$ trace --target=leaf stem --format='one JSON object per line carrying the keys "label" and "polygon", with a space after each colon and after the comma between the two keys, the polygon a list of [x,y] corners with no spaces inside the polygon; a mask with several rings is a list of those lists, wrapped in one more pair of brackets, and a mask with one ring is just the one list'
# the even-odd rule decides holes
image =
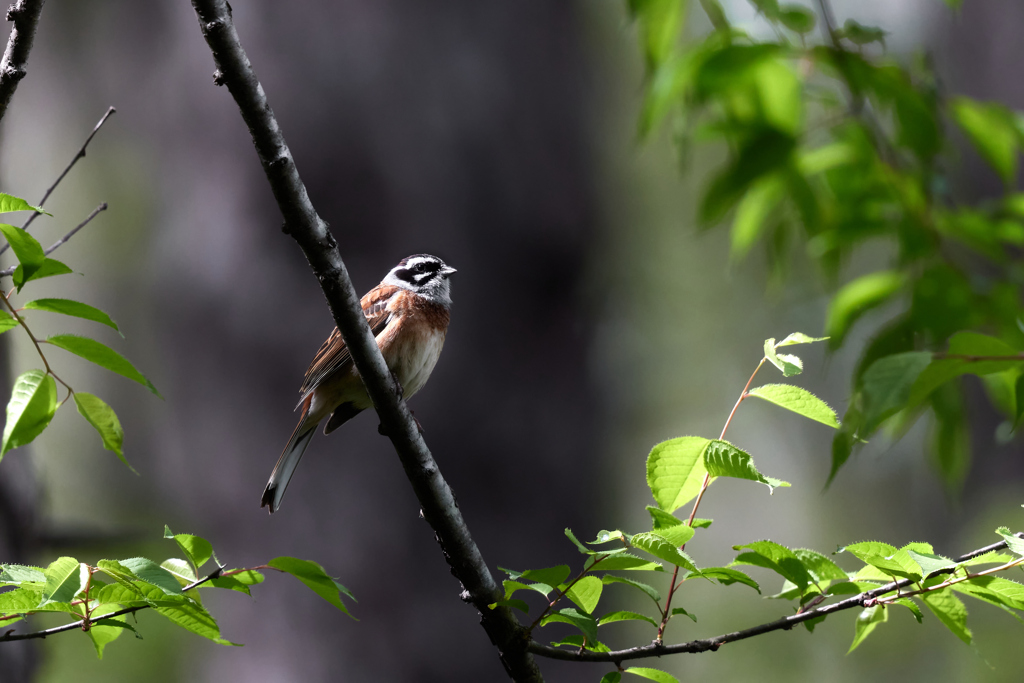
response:
{"label": "leaf stem", "polygon": [[[9,300],[9,294],[5,294],[0,290],[0,298],[11,313],[20,326],[24,328],[36,349],[44,365],[46,372],[66,388],[69,391],[68,398],[74,393],[72,388],[58,376],[53,371],[41,349],[39,341],[34,335],[23,319],[11,304]],[[66,403],[67,398],[63,399]]]}

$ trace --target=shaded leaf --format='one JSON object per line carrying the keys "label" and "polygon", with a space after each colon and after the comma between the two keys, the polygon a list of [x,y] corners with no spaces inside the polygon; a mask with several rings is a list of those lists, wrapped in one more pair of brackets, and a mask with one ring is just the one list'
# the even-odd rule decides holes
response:
{"label": "shaded leaf", "polygon": [[322,567],[317,563],[292,557],[282,556],[273,559],[266,564],[275,569],[291,574],[329,603],[350,616],[349,610],[340,599],[340,592],[349,593],[326,573]]}
{"label": "shaded leaf", "polygon": [[176,577],[166,569],[146,558],[136,557],[122,560],[120,564],[127,569],[137,578],[158,588],[163,592],[169,595],[182,595],[182,588]]}
{"label": "shaded leaf", "polygon": [[566,623],[574,626],[580,630],[590,643],[598,642],[597,633],[597,623],[594,617],[580,612],[574,608],[566,608],[560,610],[545,617],[540,623],[541,627],[551,623]]}
{"label": "shaded leaf", "polygon": [[906,352],[881,358],[873,363],[865,372],[861,380],[864,400],[864,411],[865,431],[870,433],[885,419],[908,405],[914,385],[931,362],[931,354],[927,352]]}
{"label": "shaded leaf", "polygon": [[709,474],[715,477],[722,476],[749,480],[765,484],[771,492],[777,487],[790,487],[789,483],[770,477],[766,477],[757,470],[750,455],[723,440],[714,440],[709,443],[704,453],[705,466]]}
{"label": "shaded leaf", "polygon": [[729,567],[710,567],[701,570],[701,576],[707,578],[716,580],[723,585],[730,585],[735,583],[739,583],[750,586],[760,593],[760,589],[758,583],[742,571]]}
{"label": "shaded leaf", "polygon": [[848,654],[854,651],[867,637],[875,628],[880,623],[887,621],[888,614],[883,605],[875,605],[861,611],[855,622],[855,633],[853,641],[847,653]]}
{"label": "shaded leaf", "polygon": [[951,111],[954,119],[986,162],[993,168],[1008,187],[1015,185],[1018,164],[1019,140],[1014,124],[1012,112],[999,103],[980,103],[965,97],[957,97],[951,103]]}
{"label": "shaded leaf", "polygon": [[105,449],[114,452],[122,462],[134,472],[134,470],[123,455],[123,446],[124,432],[116,414],[110,406],[96,396],[85,392],[76,392],[73,396],[79,412],[94,429],[99,433]]}
{"label": "shaded leaf", "polygon": [[621,583],[637,589],[644,593],[657,604],[661,599],[660,593],[653,587],[647,584],[623,577],[607,574],[602,577],[602,582],[606,585],[613,583]]}
{"label": "shaded leaf", "polygon": [[35,238],[20,228],[11,225],[0,223],[0,231],[10,245],[22,268],[24,277],[31,277],[42,265],[46,258],[43,248]]}
{"label": "shaded leaf", "polygon": [[644,621],[656,627],[659,625],[655,620],[645,615],[629,611],[614,611],[600,618],[598,622],[598,626],[603,626],[610,623],[625,621]]}
{"label": "shaded leaf", "polygon": [[734,550],[749,550],[750,552],[740,554],[732,564],[749,564],[770,569],[804,590],[813,580],[803,563],[792,550],[772,541],[763,540],[733,547]]}

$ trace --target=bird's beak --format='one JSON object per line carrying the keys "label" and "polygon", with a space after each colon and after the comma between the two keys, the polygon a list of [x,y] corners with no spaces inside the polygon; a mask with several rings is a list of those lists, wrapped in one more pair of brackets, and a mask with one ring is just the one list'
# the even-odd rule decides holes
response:
{"label": "bird's beak", "polygon": [[457,270],[449,266],[445,266],[442,270],[442,274],[445,276],[448,276],[457,272]]}

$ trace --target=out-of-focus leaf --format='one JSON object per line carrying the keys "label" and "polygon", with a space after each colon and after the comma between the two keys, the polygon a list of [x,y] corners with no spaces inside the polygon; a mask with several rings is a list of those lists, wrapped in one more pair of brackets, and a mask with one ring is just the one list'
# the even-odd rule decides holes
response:
{"label": "out-of-focus leaf", "polygon": [[984,375],[1024,367],[1024,355],[1001,340],[990,336],[974,332],[964,331],[953,335],[950,339],[947,355],[956,357],[938,358],[922,371],[913,386],[908,401],[911,406],[924,402],[933,391],[953,378],[966,374]]}
{"label": "out-of-focus leaf", "polygon": [[840,425],[835,413],[826,403],[805,389],[797,386],[785,384],[770,384],[760,386],[749,390],[748,395],[757,397],[787,409],[831,427],[838,429]]}
{"label": "out-of-focus leaf", "polygon": [[780,7],[778,15],[778,19],[788,28],[793,31],[800,34],[805,34],[813,30],[816,24],[816,15],[808,9],[800,5],[788,4]]}
{"label": "out-of-focus leaf", "polygon": [[965,133],[979,153],[998,174],[1007,187],[1014,187],[1016,178],[1019,152],[1019,138],[1013,122],[1013,114],[1003,105],[995,103],[980,103],[965,97],[958,97],[951,102],[951,110],[954,119]]}
{"label": "out-of-focus leaf", "polygon": [[830,303],[825,325],[826,335],[830,337],[829,346],[833,349],[839,348],[853,324],[866,312],[885,303],[902,289],[906,281],[904,274],[898,271],[879,271],[858,278],[848,283],[837,292]]}
{"label": "out-of-focus leaf", "polygon": [[703,457],[703,451],[711,440],[701,437],[688,436],[669,440],[656,445],[652,450],[647,461],[647,481],[654,498],[661,509],[670,513],[691,501],[699,492],[706,473]]}
{"label": "out-of-focus leaf", "polygon": [[703,197],[699,212],[701,222],[706,225],[717,223],[739,200],[755,181],[788,164],[792,157],[792,153],[796,146],[796,141],[794,137],[775,128],[765,127],[743,144],[734,160],[713,179]]}
{"label": "out-of-focus leaf", "polygon": [[769,216],[778,205],[784,196],[785,184],[780,175],[769,175],[755,182],[739,202],[731,229],[731,257],[737,261],[744,258],[766,228],[766,222]]}
{"label": "out-of-focus leaf", "polygon": [[837,32],[839,36],[846,39],[859,46],[861,46],[875,42],[881,43],[884,48],[886,32],[877,27],[867,26],[863,25],[852,19],[847,19],[842,28]]}
{"label": "out-of-focus leaf", "polygon": [[861,380],[864,403],[864,416],[865,432],[870,433],[885,419],[907,406],[911,399],[912,389],[919,378],[932,361],[932,354],[925,352],[907,352],[881,358],[873,363],[865,372]]}
{"label": "out-of-focus leaf", "polygon": [[37,369],[25,372],[16,380],[6,411],[6,420],[0,452],[0,459],[8,451],[31,442],[48,426],[57,408],[57,393],[54,378],[43,371]]}
{"label": "out-of-focus leaf", "polygon": [[18,326],[18,322],[10,314],[5,311],[0,310],[0,334]]}

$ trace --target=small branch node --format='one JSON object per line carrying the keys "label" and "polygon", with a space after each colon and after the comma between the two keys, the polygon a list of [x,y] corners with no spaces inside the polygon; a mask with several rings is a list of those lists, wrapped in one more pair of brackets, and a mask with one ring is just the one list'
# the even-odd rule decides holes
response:
{"label": "small branch node", "polygon": [[216,86],[223,86],[225,83],[225,74],[221,70],[217,69],[212,75],[213,81]]}

